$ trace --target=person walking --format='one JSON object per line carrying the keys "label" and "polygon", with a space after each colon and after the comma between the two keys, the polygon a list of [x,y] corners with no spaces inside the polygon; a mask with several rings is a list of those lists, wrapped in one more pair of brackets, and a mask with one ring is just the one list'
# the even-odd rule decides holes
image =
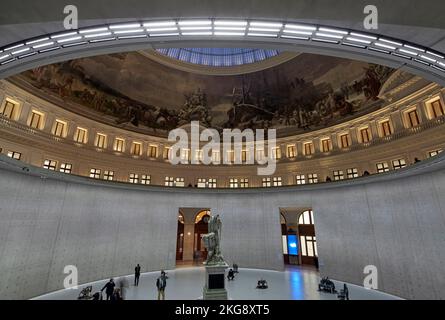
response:
{"label": "person walking", "polygon": [[156,284],[158,291],[158,300],[161,300],[161,296],[163,301],[164,299],[165,301],[165,297],[166,279],[166,275],[164,271],[162,271],[161,274],[161,276],[157,278]]}
{"label": "person walking", "polygon": [[136,268],[135,266],[135,271],[134,286],[138,286],[139,282],[139,280],[141,268],[139,264],[137,264]]}
{"label": "person walking", "polygon": [[105,289],[106,295],[106,300],[111,300],[112,297],[114,293],[115,284],[113,278],[111,278],[109,282],[105,284],[105,285],[101,290],[102,293]]}

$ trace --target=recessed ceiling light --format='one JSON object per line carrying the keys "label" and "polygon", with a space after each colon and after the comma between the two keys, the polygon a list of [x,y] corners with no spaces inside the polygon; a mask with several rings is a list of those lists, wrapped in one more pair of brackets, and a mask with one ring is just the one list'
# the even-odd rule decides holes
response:
{"label": "recessed ceiling light", "polygon": [[175,26],[176,24],[176,22],[174,21],[160,21],[158,22],[148,22],[143,24],[144,27],[153,28],[160,27],[164,27]]}
{"label": "recessed ceiling light", "polygon": [[141,24],[139,23],[133,23],[129,24],[125,24],[111,25],[108,27],[111,29],[124,29],[137,28],[141,27]]}

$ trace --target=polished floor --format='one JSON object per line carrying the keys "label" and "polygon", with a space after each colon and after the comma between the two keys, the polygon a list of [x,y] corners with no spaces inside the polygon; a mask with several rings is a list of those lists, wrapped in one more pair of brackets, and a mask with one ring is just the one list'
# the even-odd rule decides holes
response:
{"label": "polished floor", "polygon": [[[337,294],[318,292],[319,274],[314,268],[290,267],[283,272],[253,269],[240,269],[234,281],[227,281],[226,286],[228,291],[229,299],[240,300],[337,300]],[[177,300],[193,300],[201,298],[204,283],[205,271],[204,267],[188,267],[184,266],[173,270],[167,270],[168,278],[166,292],[166,299]],[[137,300],[152,300],[157,299],[157,293],[155,283],[160,272],[149,272],[141,275],[138,287],[133,286],[133,276],[126,276],[130,285],[126,293],[126,299]],[[79,289],[68,289],[58,291],[34,298],[36,299],[59,300],[76,300],[80,290],[87,285],[93,285],[93,293],[99,291],[108,280],[103,280],[80,286]],[[353,285],[348,285],[351,300],[359,300],[398,299],[398,298],[384,293]],[[267,280],[269,288],[264,290],[256,289],[257,281],[261,278]],[[335,282],[336,288],[344,287],[342,282]]]}

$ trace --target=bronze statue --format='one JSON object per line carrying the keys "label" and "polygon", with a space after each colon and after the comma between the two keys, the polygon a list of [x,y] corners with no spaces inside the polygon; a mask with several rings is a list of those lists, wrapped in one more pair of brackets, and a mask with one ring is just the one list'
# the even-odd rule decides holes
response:
{"label": "bronze statue", "polygon": [[225,262],[221,252],[220,244],[221,240],[221,229],[222,225],[221,220],[219,214],[215,216],[212,216],[209,221],[208,228],[208,234],[203,235],[203,240],[205,245],[208,250],[207,260],[203,263],[206,265],[214,265],[225,264]]}

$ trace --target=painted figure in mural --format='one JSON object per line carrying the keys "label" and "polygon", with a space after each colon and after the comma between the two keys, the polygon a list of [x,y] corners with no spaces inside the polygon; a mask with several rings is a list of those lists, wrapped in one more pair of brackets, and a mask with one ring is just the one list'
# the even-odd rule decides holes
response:
{"label": "painted figure in mural", "polygon": [[203,235],[203,240],[205,245],[208,250],[207,260],[203,264],[210,265],[214,265],[225,264],[224,259],[221,253],[220,243],[221,241],[221,231],[222,223],[219,215],[211,217],[208,224],[208,234]]}

